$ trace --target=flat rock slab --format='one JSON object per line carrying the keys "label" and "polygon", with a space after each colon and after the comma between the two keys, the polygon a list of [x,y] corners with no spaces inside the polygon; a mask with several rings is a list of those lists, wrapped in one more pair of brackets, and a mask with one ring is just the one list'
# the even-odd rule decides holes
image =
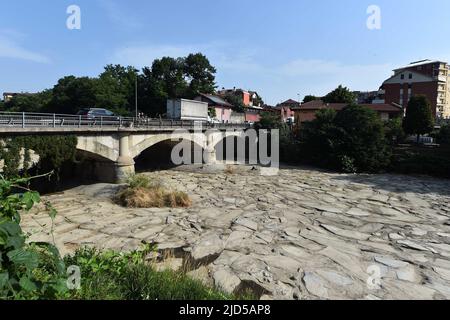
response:
{"label": "flat rock slab", "polygon": [[[58,212],[54,228],[56,242],[62,253],[72,253],[82,245],[126,251],[138,249],[142,241],[157,243],[160,257],[167,255],[170,259],[159,266],[175,269],[188,266],[193,261],[191,276],[210,284],[214,283],[227,293],[251,287],[267,299],[429,299],[450,298],[450,181],[424,177],[419,178],[399,175],[366,175],[338,174],[297,168],[281,169],[276,176],[261,175],[259,170],[239,166],[235,174],[226,173],[218,167],[214,171],[200,166],[194,169],[185,167],[175,170],[147,173],[150,178],[162,181],[167,188],[187,192],[193,201],[191,208],[124,209],[110,201],[119,186],[104,184],[93,184],[42,197],[52,203]],[[42,204],[23,217],[22,228],[33,235],[29,241],[51,241],[50,228],[52,223]],[[374,291],[368,284],[377,275],[374,271],[379,271],[380,288]]]}

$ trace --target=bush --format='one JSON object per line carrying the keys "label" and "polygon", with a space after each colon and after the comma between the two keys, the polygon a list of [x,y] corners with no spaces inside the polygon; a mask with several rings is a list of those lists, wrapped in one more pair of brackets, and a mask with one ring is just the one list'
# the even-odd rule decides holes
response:
{"label": "bush", "polygon": [[300,160],[310,164],[328,167],[332,167],[331,155],[333,154],[333,143],[332,138],[337,129],[334,124],[334,120],[336,116],[336,111],[332,109],[324,109],[317,112],[315,120],[313,121],[302,124],[300,132],[300,139],[303,143],[303,156]]}
{"label": "bush", "polygon": [[433,149],[420,147],[399,148],[397,149],[390,168],[390,171],[398,173],[409,174],[424,174],[442,178],[450,178],[450,148],[446,147],[434,148]]}
{"label": "bush", "polygon": [[313,164],[317,164],[346,172],[377,172],[385,168],[389,163],[390,155],[390,151],[386,142],[384,132],[383,123],[375,112],[367,108],[360,106],[349,106],[337,113],[329,109],[325,109],[318,112],[315,120],[310,123],[305,125],[300,135],[304,142],[304,153],[307,159]]}
{"label": "bush", "polygon": [[159,208],[164,207],[170,207],[174,208],[179,207],[188,207],[192,204],[190,198],[186,193],[178,191],[168,191],[164,189],[159,181],[153,182],[146,175],[133,175],[129,177],[127,182],[128,186],[118,192],[114,198],[115,202],[123,206],[130,208],[150,208],[155,207]]}
{"label": "bush", "polygon": [[343,134],[334,138],[335,141],[334,146],[336,156],[345,156],[353,159],[356,171],[378,172],[389,164],[390,152],[385,139],[383,124],[377,113],[374,111],[365,107],[357,106],[351,106],[344,109],[336,115],[334,123],[339,130]]}
{"label": "bush", "polygon": [[403,128],[402,119],[400,117],[392,119],[385,123],[385,131],[386,141],[391,144],[394,145],[404,142],[407,136],[406,135]]}
{"label": "bush", "polygon": [[442,126],[437,135],[437,142],[441,144],[448,145],[450,145],[450,125],[444,125],[446,126]]}
{"label": "bush", "polygon": [[66,265],[75,265],[80,267],[82,278],[80,290],[72,291],[66,298],[70,299],[97,300],[205,300],[219,299],[223,300],[237,298],[233,296],[224,294],[217,290],[205,286],[198,281],[192,279],[182,272],[169,271],[159,272],[146,262],[146,256],[157,248],[147,244],[144,248],[127,254],[110,251],[99,251],[95,249],[85,248],[80,249],[72,256],[65,257]]}
{"label": "bush", "polygon": [[[57,249],[53,245],[46,243],[26,243],[26,237],[20,226],[20,212],[27,212],[36,204],[41,201],[38,193],[28,190],[25,186],[31,179],[25,179],[5,180],[0,174],[0,299],[54,299],[66,291],[65,267]],[[51,219],[55,217],[56,212],[50,205],[46,204]]]}

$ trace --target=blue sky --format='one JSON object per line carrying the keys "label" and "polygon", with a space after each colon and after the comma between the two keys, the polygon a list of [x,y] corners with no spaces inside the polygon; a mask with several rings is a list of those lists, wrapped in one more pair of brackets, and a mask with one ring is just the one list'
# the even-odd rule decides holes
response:
{"label": "blue sky", "polygon": [[[0,91],[36,91],[51,87],[64,75],[97,76],[107,63],[118,63],[140,67],[151,64],[154,58],[165,56],[183,56],[193,52],[205,53],[218,70],[216,80],[219,87],[239,87],[258,91],[268,103],[274,104],[287,99],[308,94],[323,95],[341,83],[355,90],[375,90],[390,75],[392,69],[416,60],[428,58],[450,61],[450,0],[343,0],[339,1],[325,0],[130,0],[14,0],[4,0],[0,14]],[[74,4],[81,8],[81,30],[66,29],[67,7]],[[381,10],[381,30],[369,30],[366,26],[368,5],[378,5]]]}

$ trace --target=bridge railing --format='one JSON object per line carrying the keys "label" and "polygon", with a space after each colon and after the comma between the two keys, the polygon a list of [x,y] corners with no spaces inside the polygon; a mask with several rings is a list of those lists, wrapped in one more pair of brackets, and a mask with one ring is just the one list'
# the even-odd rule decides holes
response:
{"label": "bridge railing", "polygon": [[212,128],[225,129],[230,127],[237,128],[249,128],[250,124],[240,123],[211,123],[206,121],[184,120],[161,119],[155,118],[140,118],[109,116],[100,116],[92,117],[77,115],[39,113],[14,112],[0,112],[0,128],[62,128],[60,127],[74,128],[142,128],[141,129],[158,127],[163,128],[194,128],[199,125],[205,128]]}

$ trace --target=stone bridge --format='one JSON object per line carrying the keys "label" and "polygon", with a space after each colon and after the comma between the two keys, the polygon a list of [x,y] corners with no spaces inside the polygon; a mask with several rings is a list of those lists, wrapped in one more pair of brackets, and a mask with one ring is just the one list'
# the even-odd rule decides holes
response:
{"label": "stone bridge", "polygon": [[214,164],[216,160],[216,146],[226,138],[232,136],[246,138],[248,132],[254,135],[254,131],[249,131],[250,125],[227,123],[218,124],[188,120],[124,118],[106,117],[88,118],[80,116],[67,115],[0,112],[0,141],[7,137],[22,135],[76,135],[78,139],[77,149],[89,157],[90,163],[94,165],[93,173],[96,177],[109,182],[114,181],[122,181],[127,174],[134,172],[134,159],[146,150],[161,142],[168,141],[187,141],[201,148],[203,155],[203,163]]}
{"label": "stone bridge", "polygon": [[164,131],[149,132],[135,131],[112,133],[90,133],[88,132],[77,134],[78,142],[77,149],[88,154],[94,155],[97,160],[97,164],[96,171],[99,176],[108,176],[110,181],[113,174],[115,180],[120,182],[129,174],[134,172],[135,159],[144,151],[159,143],[166,141],[179,142],[189,142],[194,144],[203,151],[203,162],[207,164],[214,164],[217,162],[216,153],[216,146],[228,137],[246,138],[247,134],[242,130],[217,130],[197,131],[178,129],[170,132]]}

